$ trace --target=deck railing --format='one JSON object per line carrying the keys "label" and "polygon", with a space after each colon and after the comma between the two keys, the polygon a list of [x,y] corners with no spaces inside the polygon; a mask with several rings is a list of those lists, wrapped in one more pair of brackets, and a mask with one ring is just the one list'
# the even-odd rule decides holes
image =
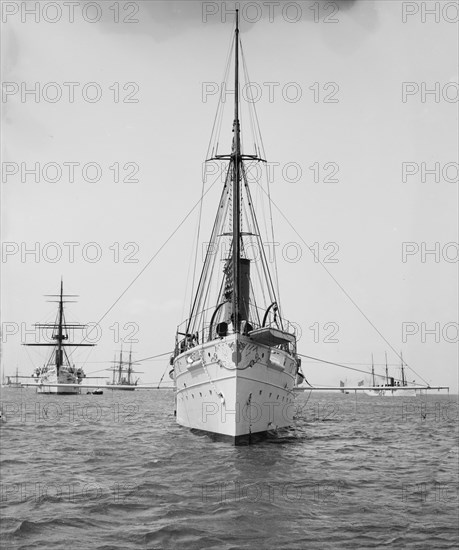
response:
{"label": "deck railing", "polygon": [[[189,327],[196,326],[197,316],[193,319],[188,319],[183,322],[177,327],[175,349],[174,356],[180,355],[179,354],[198,345],[218,338],[217,329],[218,322],[214,321],[212,328],[210,322],[201,322],[201,327],[193,332],[187,332]],[[278,329],[294,335],[296,339],[296,326],[286,319],[282,319],[282,328],[271,318],[264,326]],[[262,328],[261,322],[247,321],[243,328],[248,332]],[[204,320],[214,312],[215,308],[203,311],[199,316],[200,320]],[[251,311],[257,308],[262,315],[259,317],[263,319],[264,310],[251,305]],[[288,350],[291,352],[296,352],[296,344],[291,345],[294,349]]]}

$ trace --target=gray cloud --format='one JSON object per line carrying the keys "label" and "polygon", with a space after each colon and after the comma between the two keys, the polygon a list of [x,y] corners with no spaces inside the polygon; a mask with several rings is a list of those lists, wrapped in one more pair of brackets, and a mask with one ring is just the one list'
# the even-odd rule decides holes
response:
{"label": "gray cloud", "polygon": [[[140,22],[136,24],[121,24],[115,25],[111,22],[106,22],[102,24],[103,31],[111,33],[148,34],[157,41],[167,40],[192,28],[201,29],[203,24],[203,6],[215,4],[217,12],[213,15],[209,15],[206,20],[206,24],[215,25],[229,24],[231,17],[231,11],[237,3],[242,12],[245,5],[256,4],[260,6],[261,20],[270,18],[269,2],[255,2],[251,1],[233,2],[206,2],[191,0],[168,1],[142,0],[138,2],[140,9],[136,17]],[[338,9],[335,13],[345,12],[347,16],[352,13],[357,5],[365,5],[366,9],[356,16],[357,21],[372,27],[377,16],[373,8],[374,1],[350,0],[335,0],[320,5],[320,16],[325,17],[333,13],[332,4],[336,5]],[[301,22],[312,22],[316,16],[314,10],[310,9],[316,2],[312,0],[301,0],[297,3],[301,8]],[[242,17],[241,24],[241,32],[249,32],[256,23],[251,23]],[[282,2],[278,2],[279,6],[274,6],[275,19],[281,17]],[[254,7],[247,18],[255,18]],[[223,5],[225,5],[226,15],[222,16]]]}

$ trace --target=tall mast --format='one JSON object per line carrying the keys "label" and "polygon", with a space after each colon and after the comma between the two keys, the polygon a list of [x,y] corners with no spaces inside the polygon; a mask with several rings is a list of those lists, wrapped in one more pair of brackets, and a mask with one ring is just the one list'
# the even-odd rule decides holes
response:
{"label": "tall mast", "polygon": [[240,293],[240,166],[241,158],[239,108],[239,10],[236,10],[235,49],[235,103],[233,128],[234,136],[232,157],[233,165],[233,247],[232,255],[233,293],[233,302],[232,306],[234,332],[238,333],[240,329],[239,313],[240,309],[239,299]]}
{"label": "tall mast", "polygon": [[374,370],[374,366],[373,353],[372,355],[372,385],[374,388],[375,384],[375,379]]}
{"label": "tall mast", "polygon": [[402,386],[405,386],[406,384],[404,369],[404,363],[403,359],[402,352],[400,353],[401,361],[401,370],[402,382]]}
{"label": "tall mast", "polygon": [[62,342],[64,338],[63,335],[63,279],[61,278],[60,294],[59,301],[59,310],[58,333],[57,338],[58,344],[56,362],[56,367],[57,375],[59,375],[60,368],[62,365],[62,354],[63,356],[62,349]]}
{"label": "tall mast", "polygon": [[386,385],[388,385],[389,381],[388,375],[388,371],[387,356],[387,352],[385,352],[385,367],[386,381]]}
{"label": "tall mast", "polygon": [[[57,376],[64,363],[64,347],[82,347],[93,346],[96,344],[88,343],[81,343],[77,344],[68,342],[64,343],[69,338],[67,330],[72,329],[81,329],[85,328],[85,325],[75,324],[66,324],[64,318],[64,297],[73,297],[77,295],[63,295],[63,280],[61,277],[60,293],[57,295],[46,295],[54,298],[58,297],[58,315],[57,320],[52,323],[36,323],[34,327],[41,328],[52,328],[52,338],[53,342],[47,343],[25,343],[22,345],[31,346],[49,346],[55,348],[52,353],[48,365],[52,365],[52,358],[55,351],[55,361]],[[57,335],[55,332],[57,328]],[[55,302],[55,300],[50,301]]]}
{"label": "tall mast", "polygon": [[119,366],[119,370],[118,383],[121,384],[122,380],[122,347],[121,345],[120,355]]}
{"label": "tall mast", "polygon": [[131,378],[132,362],[131,358],[132,356],[132,343],[131,345],[129,354],[128,373],[128,378],[127,380],[128,386],[131,382]]}

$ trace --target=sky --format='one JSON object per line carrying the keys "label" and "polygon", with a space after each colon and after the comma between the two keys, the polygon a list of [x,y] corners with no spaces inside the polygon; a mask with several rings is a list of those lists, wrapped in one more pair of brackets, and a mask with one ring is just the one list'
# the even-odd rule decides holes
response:
{"label": "sky", "polygon": [[[46,351],[20,345],[37,337],[33,323],[54,320],[55,306],[42,295],[57,293],[62,276],[66,292],[80,296],[66,308],[68,321],[99,323],[88,338],[98,345],[72,354],[88,374],[105,368],[121,346],[132,347],[136,360],[168,353],[173,349],[176,327],[187,317],[203,169],[234,23],[233,2],[107,2],[74,2],[74,13],[45,1],[34,15],[34,2],[2,2],[2,50],[2,374],[28,374],[45,359]],[[377,372],[382,373],[385,353],[396,376],[400,350],[408,366],[407,380],[449,386],[458,394],[458,123],[458,35],[454,3],[377,1],[351,1],[282,3],[241,2],[241,36],[252,82],[261,93],[255,102],[267,157],[273,168],[271,188],[281,301],[284,315],[300,327],[299,353],[368,370],[373,354]],[[303,359],[303,371],[313,385],[338,385],[340,379],[355,384],[363,374]],[[217,184],[204,199],[198,265],[217,208],[219,189]],[[168,355],[139,365],[142,383],[157,382],[168,368]],[[231,136],[231,120],[223,125],[223,135]],[[37,176],[29,172],[38,163]]]}

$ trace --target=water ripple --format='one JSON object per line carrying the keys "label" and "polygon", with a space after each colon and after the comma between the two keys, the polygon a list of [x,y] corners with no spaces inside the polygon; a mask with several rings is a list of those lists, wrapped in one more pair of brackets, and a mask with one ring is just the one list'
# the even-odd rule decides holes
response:
{"label": "water ripple", "polygon": [[1,526],[3,549],[64,548],[109,550],[200,548],[224,550],[255,548],[282,550],[380,548],[457,548],[458,463],[457,401],[445,396],[433,396],[411,399],[359,397],[356,408],[354,396],[298,396],[298,413],[294,426],[252,446],[234,447],[195,434],[176,425],[172,412],[174,398],[171,392],[137,392],[131,396],[116,392],[101,396],[38,396],[30,390],[6,390],[2,392],[5,421],[0,426],[2,441],[0,463],[2,471]]}

